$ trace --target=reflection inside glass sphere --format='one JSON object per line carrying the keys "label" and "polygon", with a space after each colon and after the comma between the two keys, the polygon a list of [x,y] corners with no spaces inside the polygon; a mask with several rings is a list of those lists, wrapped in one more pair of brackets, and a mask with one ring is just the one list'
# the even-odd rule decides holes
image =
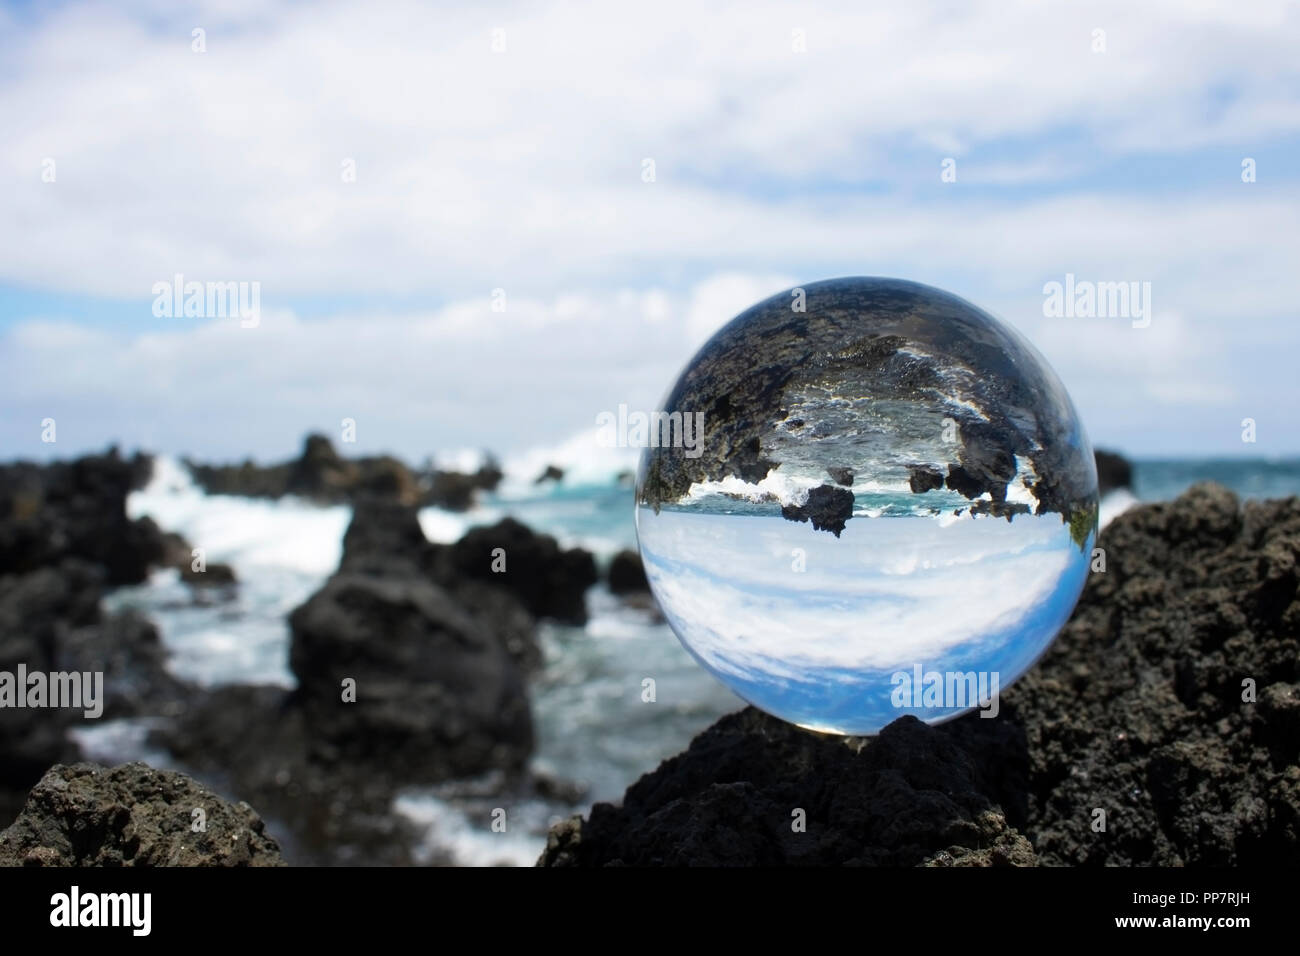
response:
{"label": "reflection inside glass sphere", "polygon": [[[934,723],[978,706],[995,713],[997,693],[1034,663],[1066,621],[1084,584],[1096,531],[1097,481],[1091,449],[1069,397],[1047,363],[1019,334],[973,305],[938,289],[897,280],[855,277],[812,284],[758,303],[719,331],[684,369],[653,421],[638,472],[636,520],[640,547],[650,584],[676,635],[701,664],[744,699],[775,715],[808,728],[844,734],[871,734],[905,713]],[[680,425],[685,415],[703,431],[684,443]]]}

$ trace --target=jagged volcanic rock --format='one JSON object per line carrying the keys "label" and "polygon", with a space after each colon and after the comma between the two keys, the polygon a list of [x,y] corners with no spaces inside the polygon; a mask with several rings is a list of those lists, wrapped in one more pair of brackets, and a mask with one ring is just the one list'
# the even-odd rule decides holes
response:
{"label": "jagged volcanic rock", "polygon": [[784,505],[781,510],[782,516],[789,520],[799,522],[810,521],[814,529],[829,531],[838,538],[845,527],[847,521],[852,517],[854,498],[852,492],[846,489],[830,485],[822,485],[810,490],[807,500],[803,505]]}
{"label": "jagged volcanic rock", "polygon": [[[231,804],[181,773],[157,770],[139,762],[108,768],[81,763],[53,766],[34,787],[17,819],[0,834],[0,866],[282,866],[278,844],[268,833],[260,817],[245,803]],[[196,809],[203,811],[202,831],[194,831]]]}
{"label": "jagged volcanic rock", "polygon": [[[1045,657],[1002,696],[999,716],[991,720],[972,713],[931,729],[906,716],[862,744],[861,750],[781,723],[750,709],[725,718],[628,790],[621,808],[599,803],[586,820],[554,828],[542,865],[775,863],[874,863],[939,865],[1006,861],[1061,865],[1219,866],[1300,862],[1300,498],[1244,504],[1217,485],[1198,485],[1172,503],[1138,506],[1117,517],[1100,536],[1106,571],[1091,574],[1074,615]],[[798,806],[808,813],[808,833],[792,833],[788,815]],[[1098,809],[1105,812],[1106,829],[1094,830]]]}

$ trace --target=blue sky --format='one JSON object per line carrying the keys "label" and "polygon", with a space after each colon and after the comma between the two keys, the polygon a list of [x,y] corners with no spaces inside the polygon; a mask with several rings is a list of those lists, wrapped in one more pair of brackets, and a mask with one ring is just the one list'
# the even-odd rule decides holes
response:
{"label": "blue sky", "polygon": [[[1300,259],[1300,7],[1279,3],[1047,3],[750,4],[709,8],[674,2],[622,9],[593,4],[128,3],[102,4],[0,4],[0,431],[0,457],[50,457],[118,443],[217,458],[287,456],[311,428],[337,433],[344,417],[357,421],[357,451],[391,450],[412,459],[489,446],[507,455],[590,432],[600,410],[654,406],[696,346],[739,310],[786,286],[844,274],[894,275],[944,287],[1007,319],[1040,348],[1067,384],[1096,443],[1146,455],[1286,456],[1300,453],[1296,264]],[[1136,329],[1126,318],[1045,318],[1042,286],[1069,273],[1082,280],[1151,282],[1152,324]],[[153,315],[153,285],[180,273],[189,281],[259,283],[260,321]],[[39,441],[46,417],[59,425],[54,446]],[[1240,442],[1245,417],[1257,420],[1257,443]],[[1241,181],[1245,157],[1256,161],[1256,182]],[[944,160],[955,161],[956,181],[941,181]]]}

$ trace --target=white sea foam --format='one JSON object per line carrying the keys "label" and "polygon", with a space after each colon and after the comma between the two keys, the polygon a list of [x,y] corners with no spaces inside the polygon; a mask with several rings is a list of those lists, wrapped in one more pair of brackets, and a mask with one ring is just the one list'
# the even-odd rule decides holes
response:
{"label": "white sea foam", "polygon": [[350,519],[350,508],[342,505],[323,507],[292,496],[277,500],[204,494],[179,462],[161,455],[155,459],[153,475],[146,487],[127,496],[127,513],[133,518],[150,516],[164,529],[180,533],[192,546],[204,548],[206,561],[229,563],[238,572],[261,566],[287,568],[310,574],[328,575],[337,567],[341,553],[342,536]]}
{"label": "white sea foam", "polygon": [[419,523],[426,537],[431,541],[444,544],[456,542],[473,526],[494,524],[505,515],[505,510],[496,507],[486,506],[476,506],[465,512],[455,513],[432,507],[421,509],[418,514]]}
{"label": "white sea foam", "polygon": [[484,807],[482,811],[472,814],[464,806],[430,793],[411,793],[398,797],[394,804],[394,810],[424,830],[423,838],[414,852],[417,862],[423,864],[446,862],[458,866],[533,866],[545,847],[547,826],[562,819],[540,801],[510,802],[508,807],[503,807],[505,831],[497,832],[492,829],[494,807]]}
{"label": "white sea foam", "polygon": [[819,477],[785,474],[773,469],[758,483],[747,482],[734,475],[728,475],[720,480],[712,480],[693,483],[688,491],[687,500],[697,500],[716,495],[723,495],[741,498],[751,501],[760,501],[772,496],[783,505],[801,505],[807,503],[809,491],[825,482]]}
{"label": "white sea foam", "polygon": [[557,445],[537,447],[507,458],[502,467],[505,477],[497,495],[504,500],[537,497],[540,489],[534,482],[550,464],[564,470],[563,486],[570,488],[582,486],[612,485],[620,473],[635,471],[641,450],[637,448],[604,447],[600,444],[593,416],[593,426],[576,434]]}
{"label": "white sea foam", "polygon": [[143,760],[156,769],[173,769],[177,765],[166,750],[148,745],[149,734],[162,723],[158,719],[145,717],[86,722],[69,730],[68,735],[78,746],[84,759],[109,766],[132,760]]}
{"label": "white sea foam", "polygon": [[1110,491],[1102,497],[1099,506],[1099,521],[1101,529],[1105,527],[1116,517],[1140,502],[1128,488],[1118,488]]}

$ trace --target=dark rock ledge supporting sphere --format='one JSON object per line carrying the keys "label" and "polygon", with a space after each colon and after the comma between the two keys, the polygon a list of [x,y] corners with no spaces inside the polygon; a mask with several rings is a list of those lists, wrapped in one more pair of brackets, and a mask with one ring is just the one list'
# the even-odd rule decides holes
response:
{"label": "dark rock ledge supporting sphere", "polygon": [[[626,791],[621,807],[604,804],[553,829],[540,865],[821,864],[979,865],[990,864],[1215,866],[1300,863],[1300,600],[1296,600],[1300,551],[1300,498],[1244,504],[1219,485],[1203,484],[1170,503],[1138,506],[1116,518],[1101,534],[1107,570],[1091,575],[1074,615],[1046,656],[1003,695],[997,719],[972,714],[933,728],[903,716],[872,739],[845,740],[804,732],[750,708],[724,718]],[[1106,813],[1106,832],[1091,829],[1098,808]],[[804,833],[791,828],[796,809],[807,815]]]}

